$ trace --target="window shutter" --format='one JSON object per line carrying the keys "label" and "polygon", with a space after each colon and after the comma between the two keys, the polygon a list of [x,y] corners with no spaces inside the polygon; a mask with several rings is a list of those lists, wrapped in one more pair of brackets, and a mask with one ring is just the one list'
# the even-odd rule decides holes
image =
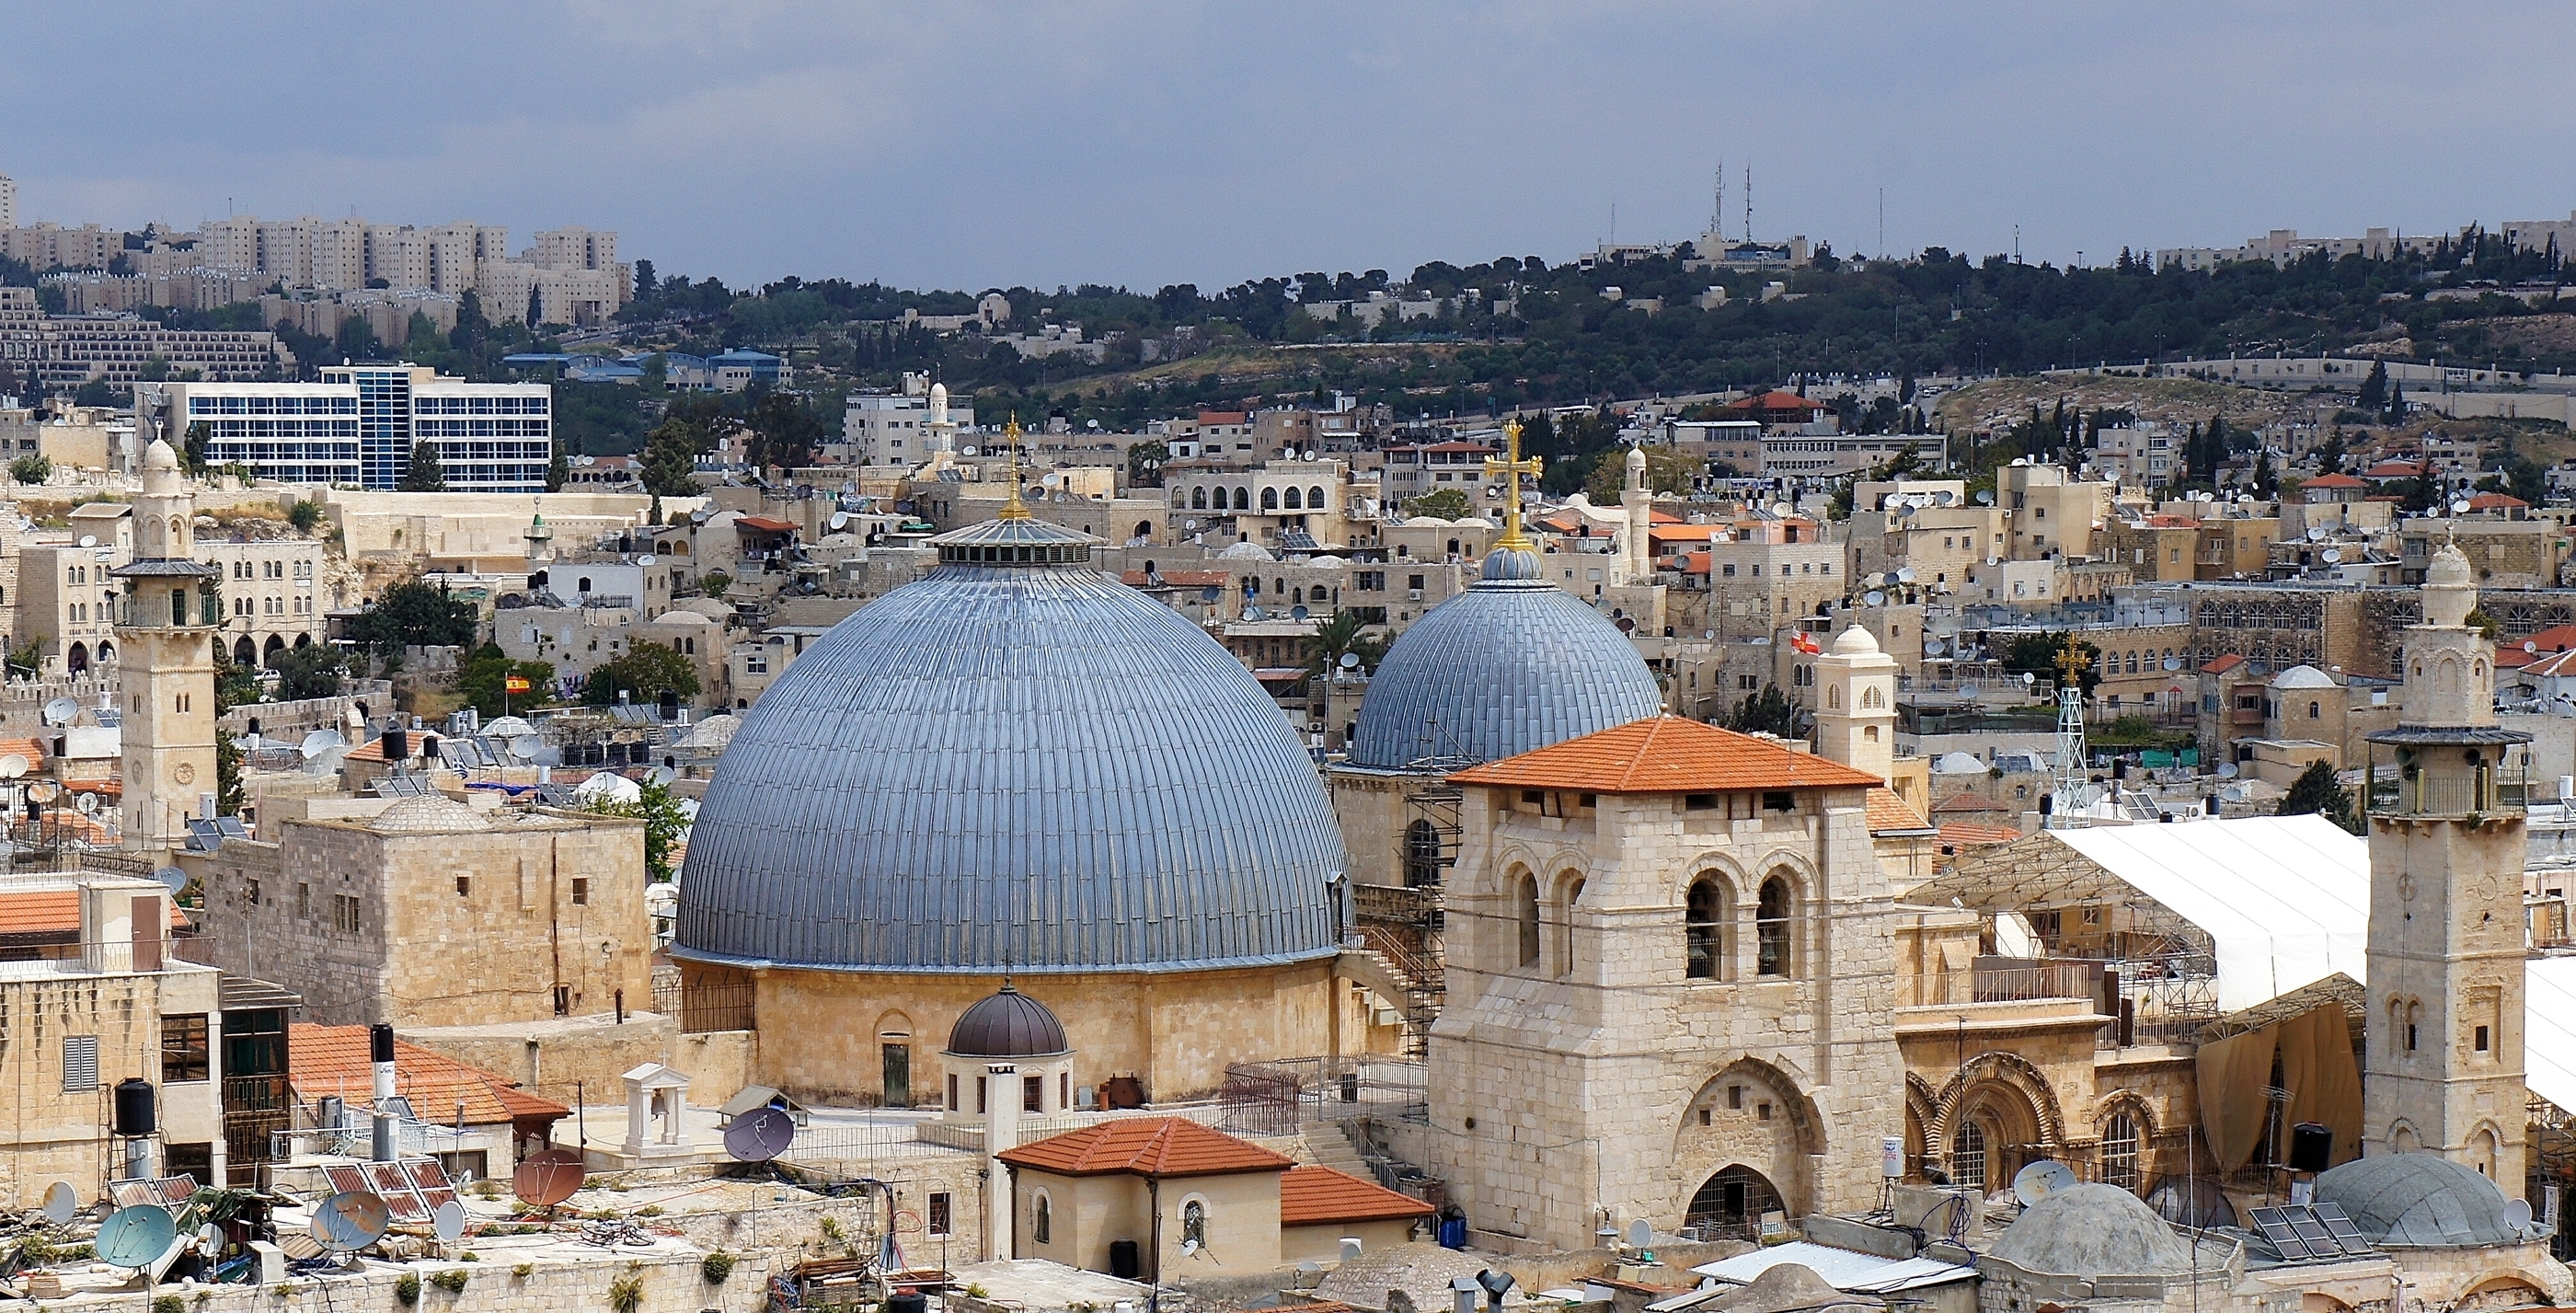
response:
{"label": "window shutter", "polygon": [[99,1086],[98,1041],[96,1036],[66,1036],[63,1042],[64,1089],[68,1092],[94,1091]]}

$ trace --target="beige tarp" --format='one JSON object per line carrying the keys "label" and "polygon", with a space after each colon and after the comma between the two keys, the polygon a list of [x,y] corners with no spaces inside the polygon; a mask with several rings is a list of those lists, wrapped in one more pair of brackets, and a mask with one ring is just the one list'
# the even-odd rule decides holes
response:
{"label": "beige tarp", "polygon": [[2279,1026],[2284,1086],[2291,1096],[2287,1112],[2290,1123],[2314,1122],[2331,1127],[2334,1133],[2331,1165],[2361,1157],[2363,1110],[2361,1082],[2350,1038],[2348,1017],[2339,1005],[2316,1008]]}
{"label": "beige tarp", "polygon": [[2197,1053],[2197,1090],[2203,1133],[2216,1160],[2223,1169],[2234,1170],[2250,1161],[2261,1141],[2268,1108],[2268,1085],[2280,1027],[2275,1025],[2201,1045]]}

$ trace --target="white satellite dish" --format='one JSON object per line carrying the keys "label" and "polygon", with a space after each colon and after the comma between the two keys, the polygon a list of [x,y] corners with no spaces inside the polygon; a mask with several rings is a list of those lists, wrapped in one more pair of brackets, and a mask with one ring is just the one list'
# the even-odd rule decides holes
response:
{"label": "white satellite dish", "polygon": [[637,564],[644,566],[652,566],[657,564],[657,558],[652,555],[645,555],[638,558]]}
{"label": "white satellite dish", "polygon": [[76,810],[85,815],[94,814],[98,807],[97,794],[86,792],[75,794],[74,804]]}
{"label": "white satellite dish", "polygon": [[1885,593],[1873,589],[1865,595],[1863,600],[1867,606],[1874,607],[1884,606],[1886,599]]}
{"label": "white satellite dish", "polygon": [[452,1198],[440,1202],[432,1213],[433,1229],[441,1244],[452,1244],[463,1236],[467,1222],[466,1213],[460,1201]]}
{"label": "white satellite dish", "polygon": [[2044,1159],[2025,1165],[2014,1177],[2011,1188],[2017,1199],[2026,1207],[2036,1204],[2050,1195],[2076,1183],[2078,1178],[2072,1169],[2065,1164],[2054,1160]]}
{"label": "white satellite dish", "polygon": [[78,1194],[76,1188],[68,1181],[56,1181],[47,1188],[43,1197],[42,1212],[49,1222],[58,1226],[68,1224],[78,1209]]}
{"label": "white satellite dish", "polygon": [[2465,499],[2454,499],[2450,504],[2451,511],[2454,515],[2465,514],[2470,508],[2470,502]]}
{"label": "white satellite dish", "polygon": [[334,748],[346,748],[347,738],[334,729],[318,729],[305,735],[299,744],[298,750],[304,759],[309,761],[325,751]]}
{"label": "white satellite dish", "polygon": [[1991,505],[1995,497],[1991,490],[1979,490],[1975,498],[1979,505]]}
{"label": "white satellite dish", "polygon": [[98,544],[98,539],[93,535],[84,534],[78,540],[78,546],[82,548],[95,548]]}
{"label": "white satellite dish", "polygon": [[2176,657],[2168,657],[2163,660],[2163,668],[2168,672],[2180,670],[2183,661]]}
{"label": "white satellite dish", "polygon": [[1361,657],[1355,652],[1344,652],[1338,660],[1339,666],[1344,669],[1355,669],[1361,664]]}
{"label": "white satellite dish", "polygon": [[675,781],[677,777],[676,771],[668,766],[658,765],[651,768],[646,775],[646,783],[666,787]]}
{"label": "white satellite dish", "polygon": [[979,454],[977,448],[971,444],[960,448],[960,454],[969,457],[975,456]]}
{"label": "white satellite dish", "polygon": [[2312,526],[2306,532],[2306,536],[2312,542],[2322,542],[2327,536],[2328,530],[2323,526]]}
{"label": "white satellite dish", "polygon": [[[2527,654],[2537,654],[2536,642],[2532,640],[2526,640],[2522,645],[2522,650]],[[0,758],[0,777],[7,777],[7,762],[13,758]]]}
{"label": "white satellite dish", "polygon": [[2021,679],[2026,688],[2035,684],[2035,673],[2026,671],[2022,672]]}
{"label": "white satellite dish", "polygon": [[543,741],[538,735],[532,733],[517,736],[511,739],[507,746],[511,755],[522,761],[533,761],[544,746]]}
{"label": "white satellite dish", "polygon": [[2532,1220],[2532,1211],[2528,1201],[2520,1198],[2508,1198],[2503,1211],[2504,1219],[2510,1224],[2517,1227],[2527,1226]]}
{"label": "white satellite dish", "polygon": [[1944,643],[1937,639],[1926,642],[1926,655],[1937,656],[1943,655],[1945,648]]}
{"label": "white satellite dish", "polygon": [[2330,565],[2339,563],[2343,557],[2340,549],[2330,548],[2320,553],[2322,562]]}
{"label": "white satellite dish", "polygon": [[307,758],[304,767],[307,773],[318,775],[329,775],[338,773],[347,749],[343,746],[333,746]]}
{"label": "white satellite dish", "polygon": [[66,696],[53,699],[47,702],[40,713],[45,723],[57,726],[69,725],[81,709],[77,699]]}
{"label": "white satellite dish", "polygon": [[1909,584],[1916,580],[1916,572],[1910,567],[1902,567],[1896,573],[1896,581],[1900,583]]}
{"label": "white satellite dish", "polygon": [[2235,779],[2239,773],[2239,768],[2235,762],[2222,762],[2218,767],[2218,776],[2223,779]]}
{"label": "white satellite dish", "polygon": [[23,755],[12,753],[0,756],[0,779],[14,779],[24,777],[30,764]]}
{"label": "white satellite dish", "polygon": [[153,878],[175,894],[184,890],[189,881],[189,874],[182,868],[172,865],[160,867],[153,872]]}
{"label": "white satellite dish", "polygon": [[1953,504],[1957,499],[1957,494],[1947,489],[1938,491],[1934,495],[1935,506],[1946,507]]}

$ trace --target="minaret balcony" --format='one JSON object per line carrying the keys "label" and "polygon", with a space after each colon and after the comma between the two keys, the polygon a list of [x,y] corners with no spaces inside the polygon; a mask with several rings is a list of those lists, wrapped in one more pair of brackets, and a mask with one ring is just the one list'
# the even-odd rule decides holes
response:
{"label": "minaret balcony", "polygon": [[2367,812],[2377,816],[2443,818],[2524,814],[2530,797],[2532,774],[2528,754],[2509,751],[2530,742],[2529,734],[2492,727],[2401,727],[2368,735],[2371,748],[2364,793]]}

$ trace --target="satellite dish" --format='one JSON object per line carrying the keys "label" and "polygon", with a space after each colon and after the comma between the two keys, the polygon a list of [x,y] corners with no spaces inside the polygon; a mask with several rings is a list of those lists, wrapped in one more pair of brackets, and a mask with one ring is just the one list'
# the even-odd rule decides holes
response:
{"label": "satellite dish", "polygon": [[1896,582],[1910,584],[1916,580],[1916,572],[1910,567],[1902,567],[1896,573]]}
{"label": "satellite dish", "polygon": [[2527,1226],[2533,1220],[2531,1208],[2527,1200],[2516,1198],[2508,1198],[2504,1208],[2504,1218],[2508,1223],[2517,1227]]}
{"label": "satellite dish", "polygon": [[84,548],[95,548],[98,544],[98,539],[93,535],[84,534],[78,540],[78,546]]}
{"label": "satellite dish", "polygon": [[2340,549],[2334,548],[2329,548],[2321,553],[2321,560],[2327,564],[2334,564],[2339,563],[2343,555]]}
{"label": "satellite dish", "polygon": [[1882,588],[1887,581],[1885,574],[1880,572],[1872,572],[1864,577],[1863,582],[1869,588]]}
{"label": "satellite dish", "polygon": [[515,1195],[522,1202],[537,1207],[551,1207],[571,1198],[581,1188],[586,1176],[583,1160],[577,1152],[563,1149],[552,1149],[533,1154],[522,1160],[514,1171],[512,1183]]}
{"label": "satellite dish", "polygon": [[75,809],[85,815],[92,814],[97,810],[98,804],[97,795],[93,793],[83,792],[75,795],[74,801]]}
{"label": "satellite dish", "polygon": [[973,457],[978,455],[978,449],[973,445],[967,445],[960,448],[960,454],[969,457]]}
{"label": "satellite dish", "polygon": [[306,760],[304,768],[307,773],[322,775],[336,774],[339,769],[346,751],[345,747],[334,746]]}
{"label": "satellite dish", "polygon": [[1340,657],[1338,663],[1342,669],[1356,669],[1361,663],[1359,655],[1355,652],[1345,652]]}
{"label": "satellite dish", "polygon": [[190,878],[185,869],[172,865],[166,865],[156,869],[151,877],[176,894],[184,889]]}
{"label": "satellite dish", "polygon": [[1976,495],[1976,502],[1981,505],[1991,505],[1995,497],[1991,490],[1981,490]]}
{"label": "satellite dish", "polygon": [[1883,592],[1876,590],[1871,590],[1864,597],[1865,604],[1871,607],[1878,607],[1885,604],[1886,597]]}
{"label": "satellite dish", "polygon": [[1652,1230],[1650,1221],[1641,1217],[1632,1221],[1628,1229],[1627,1235],[1629,1246],[1643,1249],[1652,1244]]}
{"label": "satellite dish", "polygon": [[332,1196],[316,1208],[312,1228],[316,1239],[332,1250],[353,1251],[373,1243],[383,1236],[391,1221],[390,1206],[379,1196],[369,1191],[346,1191]]}
{"label": "satellite dish", "polygon": [[1296,605],[1291,608],[1290,614],[1292,619],[1302,621],[1310,617],[1308,608],[1302,605]]}
{"label": "satellite dish", "polygon": [[334,729],[318,729],[309,733],[299,742],[298,749],[303,758],[309,761],[328,749],[347,747],[347,738]]}
{"label": "satellite dish", "polygon": [[2168,672],[2180,670],[2182,664],[2181,659],[2176,657],[2168,657],[2163,660],[2163,668]]}
{"label": "satellite dish", "polygon": [[849,519],[848,513],[836,511],[829,518],[827,525],[828,529],[836,532],[845,528]]}
{"label": "satellite dish", "polygon": [[2469,500],[2456,498],[2450,504],[2450,509],[2453,515],[2465,514],[2470,508]]}
{"label": "satellite dish", "polygon": [[[2526,640],[2522,645],[2522,650],[2527,654],[2536,654],[2537,649],[2535,640]],[[7,772],[7,764],[8,758],[0,758],[0,776],[5,776]]]}
{"label": "satellite dish", "polygon": [[1918,508],[1910,502],[1900,507],[1898,514],[1900,518],[1911,518],[1918,512]]}
{"label": "satellite dish", "polygon": [[0,756],[0,779],[16,779],[24,776],[29,766],[29,762],[23,755],[12,753]]}
{"label": "satellite dish", "polygon": [[676,773],[671,767],[657,765],[647,772],[646,783],[667,787],[677,778]]}
{"label": "satellite dish", "polygon": [[442,1244],[452,1244],[463,1236],[467,1220],[465,1211],[460,1201],[450,1198],[439,1203],[432,1211],[432,1220],[434,1232]]}
{"label": "satellite dish", "polygon": [[2035,673],[2026,671],[2021,674],[2022,683],[2027,687],[2031,686],[2035,684]]}
{"label": "satellite dish", "polygon": [[2218,768],[2218,776],[2223,779],[2235,779],[2239,773],[2239,768],[2235,762],[2222,762]]}
{"label": "satellite dish", "polygon": [[68,1224],[78,1210],[78,1194],[76,1188],[68,1181],[56,1181],[48,1187],[43,1197],[42,1210],[48,1221],[56,1226]]}
{"label": "satellite dish", "polygon": [[2064,1163],[2049,1159],[2043,1159],[2029,1164],[2016,1173],[2012,1183],[2012,1189],[2017,1199],[2025,1206],[2034,1205],[2056,1192],[2077,1183],[2076,1173]]}
{"label": "satellite dish", "polygon": [[39,803],[51,803],[60,796],[61,787],[58,782],[48,779],[40,779],[26,787],[27,797]]}
{"label": "satellite dish", "polygon": [[1944,651],[1944,644],[1938,639],[1927,641],[1925,647],[1926,655],[1939,657]]}
{"label": "satellite dish", "polygon": [[531,733],[517,736],[508,741],[508,750],[512,756],[523,761],[533,761],[545,745],[540,736]]}
{"label": "satellite dish", "polygon": [[746,1116],[737,1119],[725,1130],[724,1141],[728,1154],[736,1160],[744,1162],[766,1162],[775,1158],[792,1143],[795,1130],[794,1122],[785,1111],[774,1107],[764,1107]]}
{"label": "satellite dish", "polygon": [[2325,540],[2329,531],[2322,525],[2309,527],[2306,532],[2307,538],[2312,542],[2320,542]]}
{"label": "satellite dish", "polygon": [[1934,493],[1935,506],[1946,507],[1952,505],[1957,499],[1956,494],[1946,489]]}
{"label": "satellite dish", "polygon": [[149,1266],[168,1251],[178,1237],[170,1212],[156,1204],[138,1204],[120,1209],[102,1222],[94,1242],[94,1250],[99,1259],[113,1266],[138,1270]]}
{"label": "satellite dish", "polygon": [[45,723],[58,726],[69,725],[81,709],[77,699],[66,696],[53,699],[46,703],[41,714]]}

